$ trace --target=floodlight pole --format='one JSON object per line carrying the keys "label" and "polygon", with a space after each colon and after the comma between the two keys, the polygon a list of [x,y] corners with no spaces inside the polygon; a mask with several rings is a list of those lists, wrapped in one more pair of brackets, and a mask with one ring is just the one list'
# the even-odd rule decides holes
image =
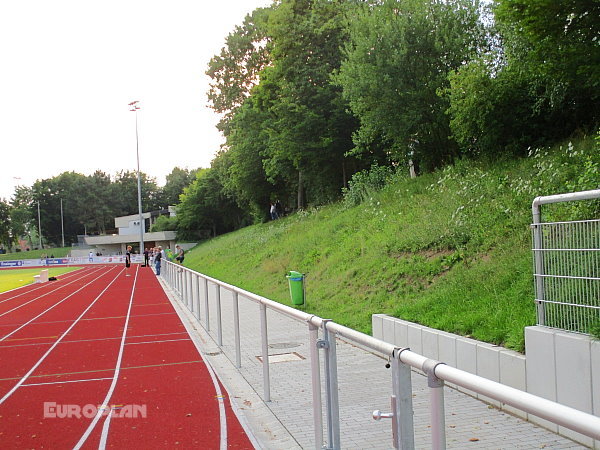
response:
{"label": "floodlight pole", "polygon": [[65,247],[64,232],[64,225],[63,206],[63,200],[61,197],[60,201],[61,213],[61,223],[62,241],[62,245],[63,249]]}
{"label": "floodlight pole", "polygon": [[39,237],[40,249],[43,249],[42,239],[41,224],[40,204],[38,199],[37,203],[38,217],[38,231]]}
{"label": "floodlight pole", "polygon": [[141,192],[141,178],[139,160],[139,148],[138,125],[138,121],[137,112],[140,108],[138,105],[139,101],[135,101],[129,104],[131,111],[135,112],[136,128],[136,146],[137,168],[138,197],[139,220],[140,222],[140,254],[143,254],[144,250],[144,222],[142,209]]}

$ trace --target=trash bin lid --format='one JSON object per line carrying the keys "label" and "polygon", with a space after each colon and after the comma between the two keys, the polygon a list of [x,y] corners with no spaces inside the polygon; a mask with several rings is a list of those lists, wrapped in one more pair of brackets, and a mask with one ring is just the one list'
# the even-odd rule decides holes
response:
{"label": "trash bin lid", "polygon": [[289,278],[297,278],[302,279],[304,275],[302,273],[295,271],[289,271],[288,279]]}

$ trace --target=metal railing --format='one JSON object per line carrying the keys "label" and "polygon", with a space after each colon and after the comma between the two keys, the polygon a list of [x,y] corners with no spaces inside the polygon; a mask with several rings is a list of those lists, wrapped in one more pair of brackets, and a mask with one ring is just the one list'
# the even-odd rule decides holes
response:
{"label": "metal railing", "polygon": [[[180,296],[181,302],[208,332],[216,319],[216,340],[219,347],[223,346],[222,292],[228,292],[232,303],[226,306],[233,311],[233,344],[235,348],[235,367],[242,368],[239,302],[240,297],[259,306],[260,322],[252,333],[260,335],[263,399],[266,403],[271,401],[271,380],[269,356],[269,329],[267,319],[267,310],[284,315],[306,325],[308,337],[312,395],[313,426],[314,436],[312,442],[316,449],[341,449],[336,342],[338,337],[352,342],[384,358],[389,358],[392,372],[390,413],[373,412],[373,419],[388,418],[392,419],[391,439],[395,448],[410,449],[415,448],[415,436],[413,420],[413,389],[411,377],[411,367],[427,374],[428,380],[432,449],[446,448],[444,402],[444,381],[486,396],[595,439],[600,439],[600,418],[469,373],[449,366],[441,362],[426,358],[406,348],[400,348],[329,320],[315,316],[268,299],[173,263],[165,261],[162,277],[175,293]],[[213,309],[209,305],[209,286],[214,286]],[[323,419],[323,387],[325,402],[325,423]],[[245,326],[250,326],[252,321],[246,318],[242,321]],[[323,353],[324,368],[321,367],[320,351]],[[320,377],[323,369],[323,383]],[[244,346],[249,343],[244,338]]]}
{"label": "metal railing", "polygon": [[600,327],[600,219],[564,222],[541,222],[541,205],[553,203],[595,199],[600,198],[600,190],[589,191],[535,198],[532,205],[533,219],[532,229],[533,237],[534,270],[537,316],[537,324],[580,333],[589,333],[593,326]]}

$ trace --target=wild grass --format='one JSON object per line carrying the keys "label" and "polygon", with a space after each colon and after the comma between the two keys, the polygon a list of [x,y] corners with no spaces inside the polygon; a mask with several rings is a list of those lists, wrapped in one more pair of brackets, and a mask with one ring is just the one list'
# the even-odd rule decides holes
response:
{"label": "wild grass", "polygon": [[[531,149],[529,157],[492,163],[464,160],[437,172],[412,179],[396,173],[381,190],[361,189],[362,203],[344,202],[306,210],[282,219],[249,227],[202,243],[186,255],[186,265],[209,275],[280,302],[291,304],[285,271],[294,270],[306,273],[307,311],[368,333],[371,329],[371,314],[386,313],[428,326],[464,335],[520,351],[524,350],[524,327],[535,323],[530,227],[532,200],[537,196],[597,188],[600,184],[597,168],[600,163],[600,146],[592,137],[551,149]],[[597,203],[544,208],[545,217],[555,219],[577,218],[600,211]]]}

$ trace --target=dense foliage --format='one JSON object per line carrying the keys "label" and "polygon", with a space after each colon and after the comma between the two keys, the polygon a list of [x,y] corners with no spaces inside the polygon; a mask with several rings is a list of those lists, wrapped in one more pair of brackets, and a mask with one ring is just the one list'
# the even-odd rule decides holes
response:
{"label": "dense foliage", "polygon": [[[0,246],[9,248],[20,239],[26,240],[27,246],[34,248],[39,246],[39,233],[38,229],[41,223],[43,245],[57,246],[62,244],[63,233],[66,246],[77,241],[77,235],[90,234],[99,234],[114,230],[114,217],[138,213],[137,173],[133,171],[122,171],[111,177],[100,170],[88,176],[73,172],[65,172],[52,178],[38,180],[31,187],[21,186],[17,187],[10,201],[0,201]],[[159,188],[155,180],[141,172],[142,200],[142,207],[144,211],[158,210],[177,203],[180,195],[195,176],[195,172],[175,167],[167,177],[165,187]]]}
{"label": "dense foliage", "polygon": [[[235,212],[229,227],[211,227],[215,230],[267,220],[270,201],[280,200],[288,211],[329,203],[347,191],[353,174],[355,186],[382,174],[364,172],[371,167],[393,167],[407,172],[411,163],[421,175],[467,156],[494,160],[526,155],[529,148],[548,144],[567,137],[593,134],[599,122],[600,46],[600,7],[596,1],[502,0],[481,3],[477,0],[281,0],[254,11],[227,38],[223,50],[211,60],[207,73],[213,80],[208,102],[223,118],[219,126],[227,141],[213,162],[213,175],[200,181],[213,198],[227,203],[202,207],[189,201],[181,205],[216,223],[222,221],[213,214]],[[207,221],[189,221],[190,227],[209,226]],[[355,203],[366,195],[364,190],[350,201]],[[179,230],[193,232],[183,224]]]}

